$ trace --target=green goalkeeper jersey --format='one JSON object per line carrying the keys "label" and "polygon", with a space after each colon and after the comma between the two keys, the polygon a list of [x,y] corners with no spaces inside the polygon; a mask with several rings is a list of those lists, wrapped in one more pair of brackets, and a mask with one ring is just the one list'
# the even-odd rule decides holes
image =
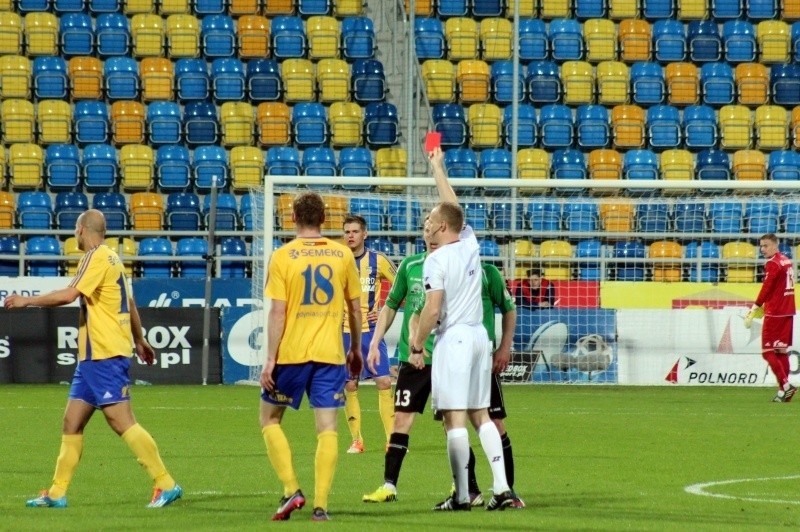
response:
{"label": "green goalkeeper jersey", "polygon": [[499,270],[492,264],[482,263],[483,272],[482,283],[483,324],[493,345],[496,345],[495,320],[495,308],[499,308],[501,313],[505,314],[516,309],[514,299],[508,291],[503,277]]}

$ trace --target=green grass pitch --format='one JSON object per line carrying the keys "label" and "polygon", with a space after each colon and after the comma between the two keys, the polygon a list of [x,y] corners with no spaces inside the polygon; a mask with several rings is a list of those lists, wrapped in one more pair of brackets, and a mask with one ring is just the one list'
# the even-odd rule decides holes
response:
{"label": "green grass pitch", "polygon": [[[49,485],[59,444],[60,421],[68,390],[62,386],[0,386],[0,449],[0,530],[250,530],[263,529],[306,530],[311,526],[353,531],[494,529],[498,530],[750,530],[800,527],[800,473],[795,442],[800,404],[771,404],[771,390],[764,388],[649,388],[535,385],[506,387],[507,423],[515,451],[517,491],[529,505],[525,510],[439,514],[429,510],[450,490],[451,480],[442,430],[428,412],[417,420],[400,480],[397,503],[363,504],[360,497],[382,483],[383,445],[374,387],[364,386],[361,393],[367,451],[364,455],[346,455],[350,435],[341,416],[339,464],[330,501],[331,523],[310,523],[315,440],[310,410],[288,411],[284,423],[308,505],[285,523],[270,523],[281,489],[268,462],[257,422],[258,389],[249,387],[136,387],[133,393],[137,418],[156,438],[167,466],[185,489],[184,498],[166,509],[146,510],[151,484],[126,447],[97,414],[87,430],[83,457],[70,490],[67,510],[24,508],[24,501]],[[478,460],[478,477],[487,499],[492,478],[474,434],[470,435]],[[727,481],[695,489],[719,496],[715,497],[687,493],[686,486]]]}

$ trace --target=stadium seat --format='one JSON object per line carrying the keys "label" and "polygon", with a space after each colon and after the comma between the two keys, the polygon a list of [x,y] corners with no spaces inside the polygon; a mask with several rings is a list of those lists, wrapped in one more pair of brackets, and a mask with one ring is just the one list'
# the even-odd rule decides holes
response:
{"label": "stadium seat", "polygon": [[53,208],[50,196],[46,192],[36,191],[24,191],[19,193],[17,207],[17,218],[21,229],[35,229],[50,230],[53,224]]}
{"label": "stadium seat", "polygon": [[179,59],[174,66],[174,83],[178,98],[182,101],[203,101],[209,99],[211,92],[211,83],[206,61],[203,59]]}
{"label": "stadium seat", "polygon": [[146,57],[140,61],[141,85],[141,98],[143,102],[156,101],[170,101],[174,99],[174,70],[173,63],[169,59],[157,57]]}
{"label": "stadium seat", "polygon": [[[49,256],[54,256],[61,255],[60,245],[58,240],[52,236],[37,236],[29,238],[25,245],[25,252],[29,257],[42,255]],[[58,277],[60,273],[59,259],[49,258],[47,259],[31,259],[27,261],[27,274],[34,277]]]}
{"label": "stadium seat", "polygon": [[246,78],[244,65],[240,60],[233,58],[219,58],[214,60],[211,66],[211,80],[212,94],[214,99],[219,102],[240,101],[245,99]]}
{"label": "stadium seat", "polygon": [[572,280],[572,271],[571,263],[559,259],[569,258],[573,257],[573,250],[571,245],[568,241],[552,240],[547,240],[540,243],[540,255],[543,261],[543,276],[549,280]]}
{"label": "stadium seat", "polygon": [[467,120],[469,131],[469,145],[474,148],[496,148],[500,146],[502,142],[502,113],[499,107],[493,104],[476,104],[469,107]]}
{"label": "stadium seat", "polygon": [[237,40],[238,55],[240,59],[263,59],[269,56],[270,50],[270,30],[269,20],[265,17],[258,15],[244,15],[239,18],[236,34]]}
{"label": "stadium seat", "polygon": [[573,3],[568,0],[540,0],[539,7],[539,14],[540,18],[548,20],[548,19],[569,18],[571,15],[571,4]]}
{"label": "stadium seat", "polygon": [[2,116],[2,140],[4,144],[21,143],[32,143],[34,139],[35,130],[34,111],[33,103],[20,99],[8,99],[3,101],[0,107],[0,116]]}
{"label": "stadium seat", "polygon": [[258,0],[230,0],[227,2],[228,6],[228,10],[231,16],[238,16],[252,14],[257,14],[258,12],[265,3],[273,4],[274,8],[275,1],[266,0],[262,2]]}
{"label": "stadium seat", "polygon": [[800,155],[793,151],[787,150],[778,150],[770,153],[768,158],[767,169],[768,180],[776,181],[800,181]]}
{"label": "stadium seat", "polygon": [[713,106],[719,106],[732,104],[736,96],[736,92],[733,71],[727,63],[707,63],[702,66],[700,74],[700,84],[702,89],[703,99],[703,103]]}
{"label": "stadium seat", "polygon": [[[445,167],[449,176],[455,178],[475,178],[479,177],[478,158],[477,153],[471,149],[467,148],[454,148],[446,151],[444,159]],[[477,190],[474,188],[457,187],[456,192],[467,195],[476,195]]]}
{"label": "stadium seat", "polygon": [[192,175],[191,170],[189,150],[183,146],[169,145],[159,147],[157,151],[155,163],[156,167],[156,175],[158,182],[158,187],[162,192],[179,191],[185,191],[191,187],[192,183],[191,179]]}
{"label": "stadium seat", "polygon": [[71,89],[71,95],[73,100],[102,100],[104,84],[102,63],[98,59],[90,57],[73,57],[69,62],[69,73]]}
{"label": "stadium seat", "polygon": [[[728,181],[732,177],[729,157],[727,153],[720,150],[713,149],[701,151],[697,154],[695,164],[696,176],[698,180]],[[711,191],[719,193],[719,189]]]}
{"label": "stadium seat", "polygon": [[553,201],[531,201],[525,208],[525,215],[532,231],[537,232],[556,232],[561,230],[561,221],[562,213],[560,204]]}
{"label": "stadium seat", "polygon": [[247,146],[235,146],[230,152],[230,159],[229,163],[230,167],[231,186],[234,191],[243,191],[248,189],[253,186],[258,187],[263,185],[264,167],[264,153],[261,149]]}
{"label": "stadium seat", "polygon": [[254,122],[254,112],[252,106],[246,102],[226,102],[221,105],[220,116],[221,142],[223,146],[249,146],[253,144]]}
{"label": "stadium seat", "polygon": [[680,62],[684,61],[686,54],[686,36],[684,26],[682,23],[676,20],[668,19],[670,20],[657,20],[653,25],[652,30],[654,58],[663,63]]}
{"label": "stadium seat", "polygon": [[[222,192],[217,195],[216,213],[214,223],[215,230],[220,231],[233,231],[239,229],[238,212],[238,208],[235,195],[228,193]],[[205,227],[211,227],[211,195],[206,195],[203,200],[203,214],[205,221]]]}
{"label": "stadium seat", "polygon": [[699,74],[698,69],[693,63],[668,63],[665,69],[667,89],[668,103],[675,106],[688,105],[694,105],[699,102],[700,94]]}
{"label": "stadium seat", "polygon": [[645,115],[644,111],[641,107],[634,105],[617,105],[612,109],[611,116],[611,126],[613,137],[613,146],[617,148],[635,148],[644,146],[646,136],[645,133]]}
{"label": "stadium seat", "polygon": [[[251,100],[255,102],[270,101],[279,100],[283,92],[283,82],[281,78],[280,67],[276,61],[267,59],[254,59],[248,62],[246,69],[247,92]],[[349,84],[347,89],[349,92]]]}
{"label": "stadium seat", "polygon": [[710,241],[704,241],[700,242],[690,242],[685,245],[684,250],[684,259],[693,259],[687,268],[689,281],[694,282],[717,282],[721,279],[719,275],[720,269],[719,264],[716,260],[720,258],[720,253],[718,245]]}
{"label": "stadium seat", "polygon": [[0,191],[0,229],[13,229],[16,219],[16,210],[15,197],[12,192]]}
{"label": "stadium seat", "polygon": [[666,105],[657,105],[647,109],[646,119],[647,135],[650,146],[654,149],[666,149],[677,148],[681,145],[682,135],[679,112],[675,107]]}
{"label": "stadium seat", "polygon": [[520,61],[527,63],[531,61],[542,61],[548,59],[548,37],[543,20],[532,18],[521,19],[519,21],[518,35],[519,33],[519,42],[518,44]]}
{"label": "stadium seat", "polygon": [[306,59],[285,59],[281,65],[281,75],[284,85],[284,98],[287,103],[298,102],[313,102],[316,98],[317,86],[313,63]]}
{"label": "stadium seat", "polygon": [[12,11],[2,11],[0,14],[0,54],[5,55],[21,55],[23,47],[23,21],[19,14]]}
{"label": "stadium seat", "polygon": [[164,22],[160,16],[153,14],[135,14],[130,20],[130,26],[132,46],[132,53],[134,57],[163,57],[165,40],[163,24]]}
{"label": "stadium seat", "polygon": [[762,150],[778,150],[788,148],[789,130],[790,120],[789,115],[785,108],[777,105],[762,105],[757,108],[755,112],[754,126],[755,148]]}
{"label": "stadium seat", "polygon": [[[337,17],[358,16],[362,15],[364,11],[364,4],[362,0],[333,0],[333,9],[334,13]],[[421,0],[421,3],[425,3],[430,0]]]}
{"label": "stadium seat", "polygon": [[146,129],[145,120],[145,108],[140,102],[118,101],[111,104],[111,124],[112,140],[116,145],[131,144],[140,144],[144,143]]}
{"label": "stadium seat", "polygon": [[266,167],[267,171],[267,175],[292,176],[297,176],[301,175],[301,162],[300,155],[297,149],[292,147],[272,147],[267,152]]}
{"label": "stadium seat", "polygon": [[331,13],[332,7],[332,1],[328,0],[297,0],[297,8],[298,14],[305,16],[316,15],[327,15]]}
{"label": "stadium seat", "polygon": [[751,147],[752,141],[752,119],[750,110],[742,105],[728,105],[721,108],[719,112],[718,119],[720,130],[720,147],[724,149],[746,149]]}
{"label": "stadium seat", "polygon": [[[512,56],[513,28],[511,22],[503,18],[488,18],[481,21],[479,34],[482,57],[485,61],[510,60]],[[473,0],[479,2],[483,0]]]}
{"label": "stadium seat", "polygon": [[[660,158],[660,170],[662,179],[672,181],[690,181],[694,179],[695,169],[694,159],[690,151],[679,149],[671,149],[663,151]],[[689,189],[664,189],[664,195],[678,195],[690,193]]]}
{"label": "stadium seat", "polygon": [[501,202],[490,204],[490,216],[492,227],[495,231],[508,231],[512,230],[519,231],[523,230],[525,220],[524,207],[523,203]]}
{"label": "stadium seat", "polygon": [[370,102],[378,102],[383,100],[387,91],[384,70],[382,63],[376,60],[357,60],[353,63],[351,73],[352,95],[355,102],[363,105]]}
{"label": "stadium seat", "polygon": [[78,147],[71,144],[54,144],[47,147],[45,154],[45,164],[47,180],[47,186],[50,191],[71,190],[79,190],[82,172]]}
{"label": "stadium seat", "polygon": [[688,23],[687,32],[687,41],[689,52],[689,60],[699,63],[708,62],[715,62],[721,59],[723,51],[722,42],[717,23],[713,21],[705,20],[693,20]]}
{"label": "stadium seat", "polygon": [[572,146],[573,140],[573,122],[571,110],[565,105],[555,104],[543,106],[540,110],[538,127],[540,134],[540,142],[543,148],[550,149]]}
{"label": "stadium seat", "polygon": [[281,145],[285,145],[289,144],[291,137],[291,119],[290,110],[286,104],[279,102],[266,102],[261,104],[257,107],[256,114],[256,123],[258,142],[261,146]]}
{"label": "stadium seat", "polygon": [[742,4],[742,0],[712,0],[710,3],[711,15],[715,20],[730,19],[737,19],[744,18],[744,7]]}
{"label": "stadium seat", "polygon": [[192,169],[195,187],[199,193],[208,193],[214,184],[222,190],[228,185],[228,156],[225,149],[217,146],[200,146],[194,150],[194,156],[192,164]]}
{"label": "stadium seat", "polygon": [[620,60],[627,63],[646,62],[651,60],[652,50],[652,29],[650,23],[645,20],[631,18],[620,21],[619,26],[619,52]]}
{"label": "stadium seat", "polygon": [[[433,17],[434,13],[434,0],[421,0],[417,2],[416,1],[413,9],[417,17]],[[410,0],[405,0],[404,3],[405,13],[410,13],[411,11]]]}
{"label": "stadium seat", "polygon": [[442,60],[427,60],[422,65],[422,78],[425,84],[427,97],[430,104],[434,104],[449,103],[455,101],[456,87],[455,70],[454,66],[450,61]]}
{"label": "stadium seat", "polygon": [[[138,252],[140,256],[145,257],[161,256],[161,257],[173,255],[172,245],[168,238],[161,237],[149,238],[141,239]],[[170,261],[164,261],[147,259],[141,261],[140,266],[142,277],[147,278],[170,278],[172,266]]]}
{"label": "stadium seat", "polygon": [[181,13],[182,14],[170,14],[166,20],[166,30],[165,32],[167,56],[174,59],[183,58],[197,58],[200,54],[200,22],[194,15]]}
{"label": "stadium seat", "polygon": [[202,48],[202,55],[207,58],[213,61],[218,58],[231,58],[235,55],[236,47],[236,28],[234,20],[230,16],[224,15],[211,15],[203,18],[201,23],[200,32],[200,41]]}
{"label": "stadium seat", "polygon": [[78,217],[89,208],[89,203],[86,195],[80,192],[60,192],[56,195],[54,216],[56,228],[74,230]]}
{"label": "stadium seat", "polygon": [[513,140],[515,133],[517,136],[517,146],[522,148],[527,147],[533,147],[537,141],[537,128],[535,107],[527,104],[520,104],[518,107],[518,112],[516,128],[513,127],[513,106],[507,106],[503,112],[503,122],[502,126],[505,139],[505,145],[510,148],[513,144]]}
{"label": "stadium seat", "polygon": [[747,231],[752,234],[759,236],[770,233],[777,233],[779,230],[779,217],[780,211],[778,203],[772,200],[763,200],[759,201],[751,200],[746,203],[744,218]]}
{"label": "stadium seat", "polygon": [[9,172],[9,182],[12,190],[35,189],[41,188],[43,184],[44,168],[44,160],[42,148],[36,144],[20,143],[10,145],[8,166]]}
{"label": "stadium seat", "polygon": [[[613,20],[618,20],[634,18],[639,16],[640,10],[640,4],[639,0],[609,0],[608,16]],[[601,15],[596,18],[606,18]]]}
{"label": "stadium seat", "polygon": [[373,146],[390,146],[396,144],[398,140],[399,130],[399,120],[397,110],[393,104],[387,103],[369,103],[364,110],[364,137],[366,142]]}
{"label": "stadium seat", "polygon": [[99,57],[104,58],[115,56],[127,56],[129,52],[132,40],[129,19],[125,16],[119,13],[113,12],[99,14],[96,19],[96,48]]}
{"label": "stadium seat", "polygon": [[[356,16],[344,18],[341,24],[341,39],[342,57],[347,60],[366,59],[372,59],[377,48],[375,31],[371,18]],[[435,57],[442,57],[441,54]]]}
{"label": "stadium seat", "polygon": [[421,229],[421,208],[419,202],[415,200],[408,201],[404,199],[389,199],[387,202],[387,229],[392,230],[400,230],[402,229],[411,230]]}
{"label": "stadium seat", "polygon": [[351,198],[350,203],[350,212],[354,214],[362,216],[367,222],[367,231],[378,231],[382,230],[384,226],[385,210],[385,206],[382,199]]}
{"label": "stadium seat", "polygon": [[[491,67],[491,76],[490,81],[494,102],[501,104],[511,104],[515,97],[514,95],[515,87],[513,75],[513,63],[510,61],[495,61]],[[525,90],[524,73],[521,65],[518,70],[518,77],[516,85],[516,97],[518,101],[522,101],[525,97]]]}
{"label": "stadium seat", "polygon": [[316,60],[327,58],[338,58],[339,54],[341,33],[339,22],[335,18],[327,16],[312,16],[306,20],[306,26],[308,45],[308,58]]}
{"label": "stadium seat", "polygon": [[788,106],[800,105],[800,65],[794,64],[772,66],[770,70],[770,92],[772,96],[772,101],[775,105]]}
{"label": "stadium seat", "polygon": [[456,104],[441,104],[434,105],[431,112],[434,129],[442,134],[441,143],[443,149],[463,146],[466,142],[468,137],[467,124],[463,107]]}
{"label": "stadium seat", "polygon": [[755,61],[758,49],[756,39],[756,34],[754,26],[749,22],[742,20],[728,20],[723,25],[722,35],[725,53],[725,59],[728,63],[751,62]]}
{"label": "stadium seat", "polygon": [[664,101],[666,94],[664,72],[661,66],[655,63],[638,62],[631,66],[630,76],[632,99],[634,103],[643,105],[648,104],[659,104]]}
{"label": "stadium seat", "polygon": [[697,1],[690,1],[676,2],[677,9],[676,18],[683,21],[694,20],[702,20],[708,18],[709,10],[709,3],[704,0]]}
{"label": "stadium seat", "polygon": [[[208,244],[205,239],[192,237],[186,237],[178,240],[176,247],[176,256],[184,258],[178,262],[181,278],[206,278],[206,262],[204,258],[208,253]],[[187,257],[196,260],[185,260]]]}
{"label": "stadium seat", "polygon": [[636,206],[636,230],[645,233],[667,233],[671,228],[671,216],[669,204],[664,203],[653,203],[645,202]]}
{"label": "stadium seat", "polygon": [[486,203],[480,202],[467,202],[463,204],[464,214],[464,223],[472,227],[476,231],[484,231],[489,229],[489,224],[488,207]]}
{"label": "stadium seat", "polygon": [[24,33],[26,54],[28,57],[39,56],[57,56],[59,53],[59,19],[52,13],[37,12],[29,13],[24,16]]}
{"label": "stadium seat", "polygon": [[[551,170],[553,179],[586,179],[588,176],[584,154],[578,150],[566,148],[554,151],[551,158]],[[560,188],[557,192],[562,195],[583,194],[583,188]]]}
{"label": "stadium seat", "polygon": [[32,66],[30,62],[26,57],[18,56],[2,56],[0,59],[0,98],[5,99],[11,98],[30,99],[32,80]]}
{"label": "stadium seat", "polygon": [[599,210],[600,226],[605,232],[630,233],[634,228],[634,221],[635,211],[633,203],[600,203]]}
{"label": "stadium seat", "polygon": [[577,108],[575,122],[575,134],[577,146],[586,149],[600,148],[607,147],[610,143],[611,135],[609,114],[607,108],[601,105],[585,105]]}
{"label": "stadium seat", "polygon": [[224,257],[246,257],[247,253],[245,241],[238,237],[226,237],[221,240],[220,247],[222,259],[221,264],[221,270],[220,275],[224,278],[246,278],[246,262],[243,260],[225,260]]}
{"label": "stadium seat", "polygon": [[445,35],[447,42],[448,58],[453,61],[457,61],[467,59],[477,59],[479,56],[480,42],[479,37],[478,24],[475,20],[461,17],[447,19],[445,23]]}
{"label": "stadium seat", "polygon": [[606,19],[591,19],[584,22],[583,26],[584,32],[584,38],[586,46],[585,58],[587,62],[595,63],[603,61],[615,61],[617,58],[617,44],[616,27],[613,21]]}
{"label": "stadium seat", "polygon": [[790,202],[784,202],[781,207],[780,216],[780,223],[783,230],[789,233],[796,233],[800,227],[800,203]]}
{"label": "stadium seat", "polygon": [[129,144],[121,147],[119,157],[119,168],[121,180],[121,185],[126,191],[147,190],[153,189],[155,185],[154,174],[154,155],[151,146]]}
{"label": "stadium seat", "polygon": [[362,144],[363,113],[361,108],[357,104],[349,102],[334,102],[329,109],[329,120],[330,142],[333,147],[344,147],[349,146],[354,147]]}
{"label": "stadium seat", "polygon": [[769,79],[767,69],[764,65],[755,63],[744,63],[736,66],[735,75],[738,97],[738,103],[742,105],[762,105],[768,103],[769,97]]}
{"label": "stadium seat", "polygon": [[722,257],[726,264],[727,268],[727,282],[743,282],[750,283],[755,282],[756,266],[756,261],[758,254],[756,247],[747,242],[728,242],[722,246]]}
{"label": "stadium seat", "polygon": [[[59,57],[36,57],[33,62],[32,69],[33,94],[39,99],[66,99],[69,92],[69,82],[67,64],[63,58]],[[2,39],[2,33],[0,33],[0,39]]]}
{"label": "stadium seat", "polygon": [[[253,231],[253,219],[254,201],[250,193],[247,193],[242,196],[240,203],[240,209],[239,213],[243,228],[246,231]],[[259,204],[256,204],[255,208],[259,208]]]}
{"label": "stadium seat", "polygon": [[490,100],[490,70],[488,64],[480,60],[463,60],[458,63],[456,71],[456,82],[459,98],[459,103],[465,104],[478,103],[484,103]]}
{"label": "stadium seat", "polygon": [[[339,172],[342,177],[372,177],[374,173],[371,151],[365,148],[344,148],[340,151],[339,158]],[[368,184],[364,185],[341,185],[344,190],[370,190],[372,187]]]}
{"label": "stadium seat", "polygon": [[160,231],[163,227],[164,211],[163,198],[162,194],[149,192],[137,192],[130,195],[131,209],[131,219],[132,229],[139,231]]}
{"label": "stadium seat", "polygon": [[[644,262],[618,262],[614,264],[615,274],[616,281],[643,281],[645,278],[645,266]],[[613,250],[614,258],[621,259],[644,259],[646,254],[646,247],[641,241],[636,240],[632,241],[625,241],[615,242]]]}
{"label": "stadium seat", "polygon": [[192,5],[190,5],[190,0],[160,0],[156,6],[158,11],[162,16],[166,15],[167,16],[175,14],[187,14],[192,12]]}
{"label": "stadium seat", "polygon": [[83,182],[87,191],[107,191],[115,187],[117,180],[117,152],[113,147],[105,144],[91,144],[84,147],[82,159],[83,175]]}
{"label": "stadium seat", "polygon": [[570,106],[584,104],[590,104],[594,102],[595,86],[594,69],[590,63],[583,61],[566,61],[561,68],[561,78],[563,89],[563,103]]}
{"label": "stadium seat", "polygon": [[173,102],[153,102],[148,105],[146,119],[149,142],[155,146],[167,144],[176,144],[180,142],[182,135],[182,127],[180,109],[177,103]]}
{"label": "stadium seat", "polygon": [[592,232],[597,231],[599,223],[599,212],[597,204],[589,201],[578,201],[565,204],[563,210],[564,228],[571,232]]}
{"label": "stadium seat", "polygon": [[787,20],[796,20],[800,19],[800,3],[795,0],[788,0],[781,3],[781,13],[782,19]]}
{"label": "stadium seat", "polygon": [[738,181],[762,181],[766,179],[766,155],[760,151],[744,149],[745,150],[738,150],[733,154],[732,167],[732,173],[734,178]]}
{"label": "stadium seat", "polygon": [[155,13],[156,9],[155,0],[128,0],[123,3],[123,12],[127,15],[132,15],[140,13],[144,14]]}
{"label": "stadium seat", "polygon": [[[629,150],[624,155],[622,169],[622,175],[624,179],[631,180],[644,180],[653,181],[659,179],[659,158],[652,150]],[[649,189],[639,189],[643,191]],[[636,193],[640,192],[637,189]]]}
{"label": "stadium seat", "polygon": [[[590,179],[621,179],[622,175],[622,157],[620,153],[615,150],[602,148],[593,150],[589,153],[587,166]],[[611,191],[604,189],[594,189],[592,194],[597,195],[612,193],[616,193],[619,189],[611,189]]]}
{"label": "stadium seat", "polygon": [[558,102],[561,97],[562,87],[560,73],[558,66],[554,63],[547,61],[530,63],[525,80],[528,95],[531,102],[535,104],[551,103]]}
{"label": "stadium seat", "polygon": [[718,139],[718,133],[716,115],[712,108],[705,106],[690,106],[685,108],[682,121],[683,134],[687,148],[706,148],[715,146]]}
{"label": "stadium seat", "polygon": [[[408,175],[407,166],[407,153],[405,149],[392,147],[393,148],[382,148],[377,151],[375,164],[377,177],[404,177]],[[393,185],[378,185],[380,190],[389,191],[402,191],[404,187]]]}
{"label": "stadium seat", "polygon": [[[444,32],[444,27],[441,21],[436,18],[415,18],[415,47],[417,58],[421,61],[429,59],[442,59],[446,51],[446,44]],[[347,57],[346,51],[344,56]]]}
{"label": "stadium seat", "polygon": [[800,106],[796,106],[792,111],[792,116],[790,128],[791,130],[792,146],[796,148],[800,148]]}
{"label": "stadium seat", "polygon": [[[596,239],[584,240],[579,241],[575,248],[575,256],[579,258],[600,258],[603,256],[602,243]],[[584,281],[600,281],[603,277],[603,265],[599,262],[581,262],[577,262],[578,274],[578,279]]]}
{"label": "stadium seat", "polygon": [[94,48],[95,38],[93,30],[93,22],[90,16],[84,13],[74,12],[62,14],[60,19],[61,47],[61,52],[64,57],[77,56],[89,56],[94,54]]}
{"label": "stadium seat", "polygon": [[[502,149],[486,149],[481,152],[478,170],[481,178],[488,179],[508,179],[512,178],[511,154],[508,150]],[[483,190],[484,196],[500,196],[509,195],[510,191],[505,188],[490,187]]]}
{"label": "stadium seat", "polygon": [[329,136],[328,125],[325,108],[320,104],[316,103],[300,103],[295,105],[292,111],[292,124],[295,143],[299,146],[320,146],[328,142]]}
{"label": "stadium seat", "polygon": [[66,258],[65,264],[66,268],[66,276],[75,277],[79,260],[84,255],[84,251],[80,250],[77,238],[73,236],[66,239],[63,246],[63,254]]}
{"label": "stadium seat", "polygon": [[184,108],[183,123],[184,138],[189,145],[198,145],[215,144],[218,139],[218,130],[219,126],[216,108],[214,104],[206,102],[194,102],[195,101],[186,104]]}
{"label": "stadium seat", "polygon": [[682,272],[681,263],[668,261],[665,259],[682,259],[684,254],[682,246],[679,243],[671,241],[658,241],[650,244],[648,255],[650,259],[654,259],[652,268],[653,282],[680,282],[682,279]]}
{"label": "stadium seat", "polygon": [[[302,174],[308,176],[325,176],[333,178],[337,175],[337,169],[334,150],[330,148],[324,147],[313,147],[304,150],[302,158]],[[330,185],[311,185],[310,188],[314,188],[326,190],[330,189]]]}
{"label": "stadium seat", "polygon": [[302,20],[298,17],[279,16],[272,19],[272,51],[273,55],[276,59],[297,58],[305,57],[308,45],[305,31]]}
{"label": "stadium seat", "polygon": [[[576,0],[574,3],[574,17],[580,20],[584,20],[594,18],[607,18],[608,2],[601,2],[599,3],[588,0]],[[625,2],[619,1],[620,4]]]}
{"label": "stadium seat", "polygon": [[134,59],[127,57],[109,57],[104,63],[104,69],[105,89],[107,98],[112,101],[117,100],[139,100],[140,80],[139,65]]}
{"label": "stadium seat", "polygon": [[[16,3],[16,7],[22,15],[32,12],[41,12],[50,11],[52,4],[52,0],[18,0]],[[3,6],[4,10],[12,10],[14,3],[5,3],[5,1]]]}
{"label": "stadium seat", "polygon": [[628,89],[629,85],[629,73],[628,68],[624,63],[616,61],[603,61],[597,65],[596,69],[597,75],[597,99],[599,104],[608,105],[621,104],[628,103],[629,99]]}

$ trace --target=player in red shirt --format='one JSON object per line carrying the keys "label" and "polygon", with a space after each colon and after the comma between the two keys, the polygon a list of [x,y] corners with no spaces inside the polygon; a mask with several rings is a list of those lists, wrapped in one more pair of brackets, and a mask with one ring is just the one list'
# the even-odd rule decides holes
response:
{"label": "player in red shirt", "polygon": [[791,260],[780,252],[776,235],[769,233],[760,237],[760,249],[766,260],[763,284],[754,304],[745,318],[745,326],[749,328],[754,317],[764,316],[762,332],[762,355],[774,373],[778,382],[779,388],[773,402],[790,402],[797,389],[789,383],[789,364],[788,349],[793,343],[793,320],[795,312],[794,273]]}

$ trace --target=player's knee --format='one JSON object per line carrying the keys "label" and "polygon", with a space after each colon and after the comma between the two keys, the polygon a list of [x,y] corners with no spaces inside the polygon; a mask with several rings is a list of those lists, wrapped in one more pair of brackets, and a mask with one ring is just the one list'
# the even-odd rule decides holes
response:
{"label": "player's knee", "polygon": [[358,381],[356,380],[347,380],[345,384],[345,390],[349,392],[357,391],[358,387]]}
{"label": "player's knee", "polygon": [[376,377],[375,380],[376,388],[379,390],[385,390],[391,388],[391,379],[388,377]]}

